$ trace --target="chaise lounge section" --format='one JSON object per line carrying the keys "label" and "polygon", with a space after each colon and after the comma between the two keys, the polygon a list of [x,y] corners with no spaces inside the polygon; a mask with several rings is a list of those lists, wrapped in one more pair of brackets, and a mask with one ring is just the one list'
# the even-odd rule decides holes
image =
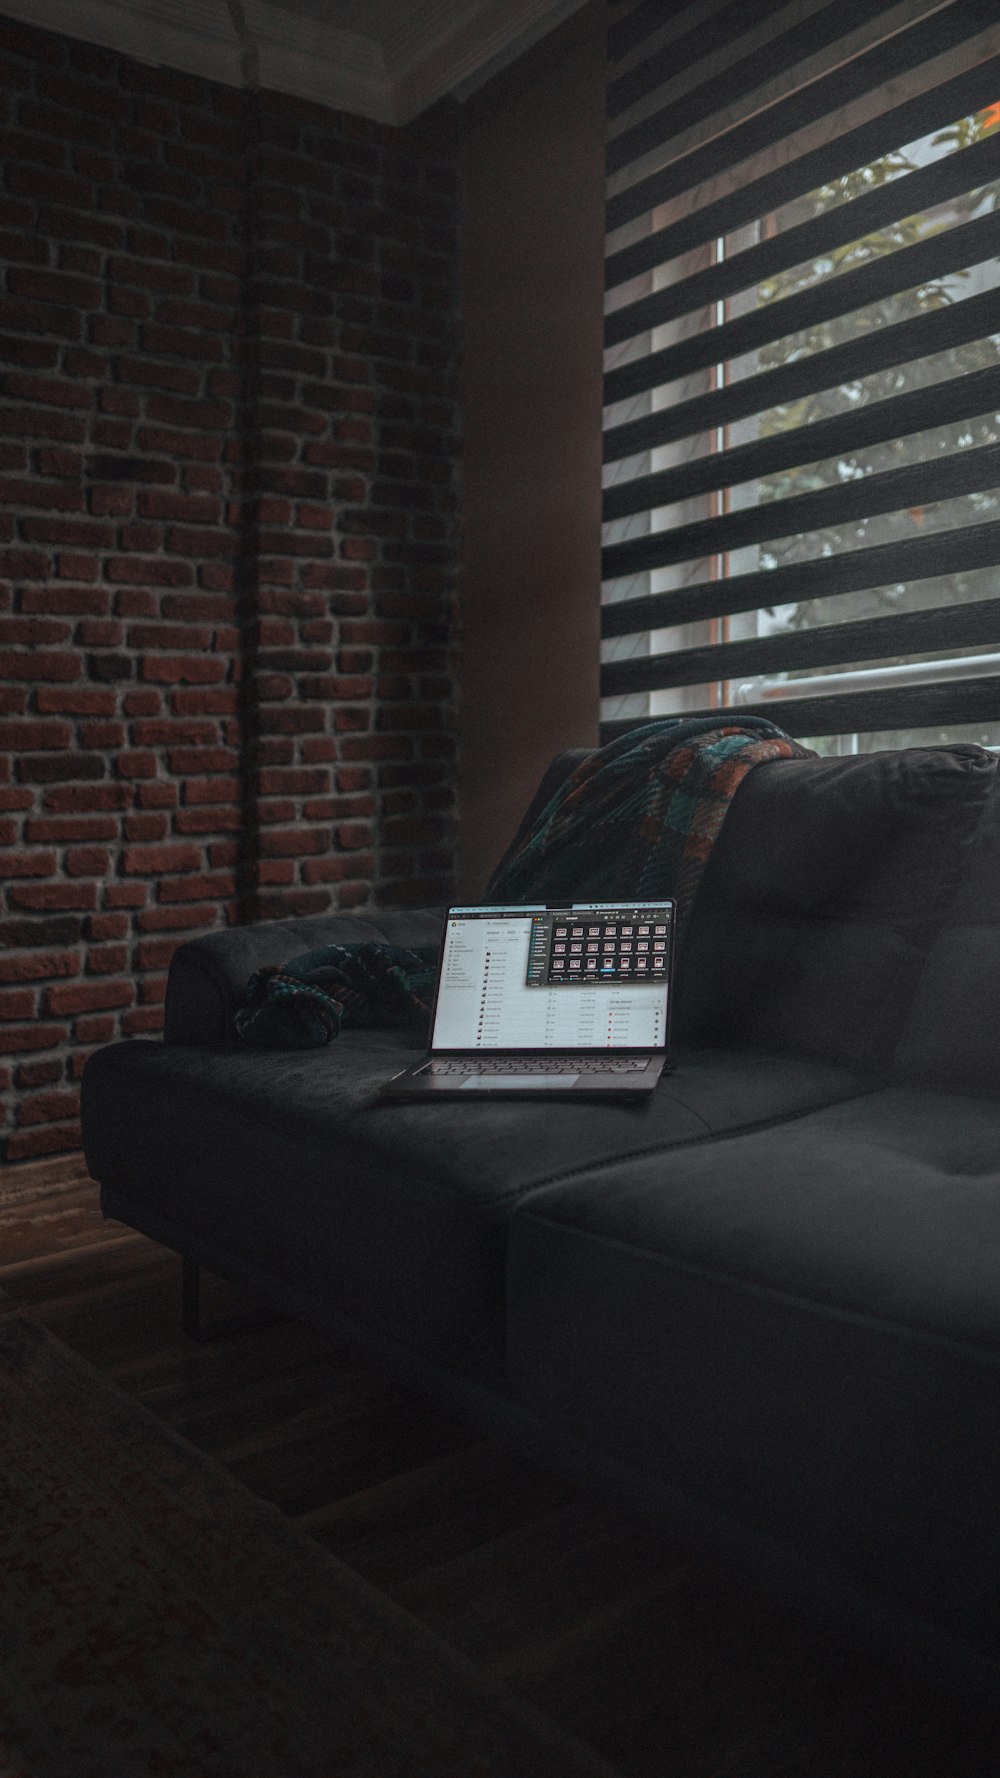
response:
{"label": "chaise lounge section", "polygon": [[[991,755],[959,745],[835,759],[778,760],[758,766],[740,786],[705,874],[679,961],[674,1010],[677,1065],[646,1103],[377,1103],[377,1086],[411,1058],[416,1041],[398,1032],[348,1029],[323,1050],[261,1051],[238,1046],[231,1021],[252,971],[324,943],[435,944],[445,910],[293,920],[209,935],[180,948],[171,968],[165,1041],[116,1044],[92,1056],[84,1076],[84,1144],[105,1212],[378,1356],[423,1390],[571,1474],[740,1563],[760,1580],[848,1622],[855,1632],[980,1696],[991,1696],[1000,1638],[1000,1541],[994,1507],[1000,1483],[1000,944],[996,908],[1000,805]],[[524,833],[580,755],[555,760],[521,828]]]}

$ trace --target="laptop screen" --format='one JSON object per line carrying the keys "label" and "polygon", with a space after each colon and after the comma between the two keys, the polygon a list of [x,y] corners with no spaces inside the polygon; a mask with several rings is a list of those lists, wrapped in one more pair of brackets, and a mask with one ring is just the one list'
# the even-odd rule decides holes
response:
{"label": "laptop screen", "polygon": [[540,905],[513,907],[452,907],[447,915],[431,1041],[432,1050],[492,1050],[661,1049],[666,1047],[675,902],[649,901],[643,903]]}

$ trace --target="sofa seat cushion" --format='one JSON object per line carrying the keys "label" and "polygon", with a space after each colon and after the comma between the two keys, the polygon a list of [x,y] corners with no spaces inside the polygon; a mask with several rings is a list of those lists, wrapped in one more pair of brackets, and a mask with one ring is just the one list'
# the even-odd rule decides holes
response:
{"label": "sofa seat cushion", "polygon": [[1000,1104],[969,1096],[890,1088],[758,1131],[598,1169],[533,1195],[512,1216],[508,1276],[509,1376],[516,1397],[584,1447],[623,1463],[715,1514],[719,1525],[847,1578],[870,1595],[902,1597],[919,1619],[994,1645],[1000,1636]]}
{"label": "sofa seat cushion", "polygon": [[506,1228],[511,1209],[525,1193],[582,1168],[708,1139],[718,1131],[785,1116],[862,1091],[859,1078],[840,1068],[722,1051],[693,1055],[641,1105],[575,1100],[441,1103],[374,1102],[378,1085],[413,1059],[414,1047],[396,1032],[347,1030],[329,1047],[315,1051],[257,1051],[131,1041],[96,1052],[85,1070],[83,1118],[88,1165],[105,1189],[105,1209],[160,1239],[240,1274],[248,1267],[284,1281],[421,1352],[472,1369],[501,1363]]}

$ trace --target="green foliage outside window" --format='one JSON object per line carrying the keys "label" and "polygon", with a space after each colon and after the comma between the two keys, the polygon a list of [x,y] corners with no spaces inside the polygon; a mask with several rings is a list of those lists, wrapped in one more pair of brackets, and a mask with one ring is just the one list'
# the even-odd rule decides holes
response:
{"label": "green foliage outside window", "polygon": [[[989,413],[823,461],[790,468],[759,479],[758,500],[777,501],[915,463],[949,458],[968,449],[1000,442],[1000,414]],[[1000,365],[999,333],[774,408],[760,417],[760,437],[772,436],[943,380]],[[1000,493],[991,489],[929,508],[920,507],[778,539],[761,548],[760,566],[767,569],[913,536],[925,527],[942,528],[983,521],[1000,516]],[[935,233],[995,208],[1000,200],[1000,181],[948,201],[937,209],[910,216],[760,284],[757,294],[759,304],[777,303],[803,289],[924,240]],[[758,369],[768,370],[953,303],[976,286],[974,268],[897,294],[774,343],[758,353]],[[964,572],[911,584],[883,586],[834,601],[837,621],[947,605],[982,596],[985,584],[982,573]],[[918,168],[903,152],[896,152],[813,191],[787,220],[799,222],[853,200]],[[1000,127],[1000,103],[960,121],[933,139],[933,147],[959,152]],[[830,621],[834,614],[824,600],[808,599],[781,610],[782,627],[800,630]]]}

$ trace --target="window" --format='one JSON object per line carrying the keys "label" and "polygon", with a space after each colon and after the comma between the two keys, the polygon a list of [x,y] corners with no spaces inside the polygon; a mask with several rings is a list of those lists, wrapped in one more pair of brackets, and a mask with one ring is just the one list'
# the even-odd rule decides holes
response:
{"label": "window", "polygon": [[602,721],[605,740],[660,713],[764,713],[824,752],[946,738],[1000,746],[1000,38],[992,0],[897,4],[698,0],[669,17],[659,0],[612,6],[607,272]]}

